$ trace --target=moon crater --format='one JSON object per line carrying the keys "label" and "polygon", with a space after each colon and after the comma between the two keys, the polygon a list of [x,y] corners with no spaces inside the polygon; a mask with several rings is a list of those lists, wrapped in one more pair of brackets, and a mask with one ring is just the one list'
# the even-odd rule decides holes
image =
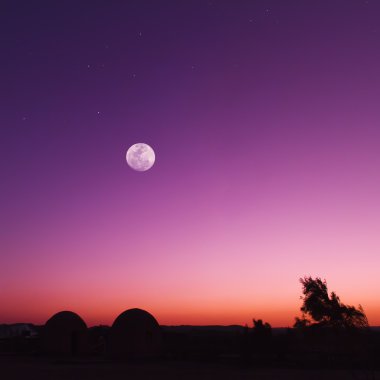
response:
{"label": "moon crater", "polygon": [[155,161],[155,155],[154,151],[148,144],[142,143],[136,143],[130,147],[127,151],[126,156],[126,160],[129,166],[133,169],[137,171],[145,171],[150,169],[153,165]]}

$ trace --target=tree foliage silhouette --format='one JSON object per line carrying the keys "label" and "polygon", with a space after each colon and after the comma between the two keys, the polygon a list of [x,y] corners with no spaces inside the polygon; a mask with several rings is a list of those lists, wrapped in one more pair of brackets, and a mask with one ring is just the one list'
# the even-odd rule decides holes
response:
{"label": "tree foliage silhouette", "polygon": [[270,348],[271,344],[272,336],[272,329],[270,323],[265,323],[260,319],[253,319],[253,326],[250,335],[251,339],[250,348],[252,352],[256,355],[260,356],[267,353]]}
{"label": "tree foliage silhouette", "polygon": [[361,304],[357,309],[353,306],[343,304],[335,292],[328,293],[326,280],[322,281],[321,278],[304,277],[299,279],[303,287],[301,299],[303,300],[303,305],[301,306],[302,318],[297,318],[294,327],[305,327],[310,325],[314,325],[330,327],[347,328],[363,328],[368,327],[368,321]]}
{"label": "tree foliage silhouette", "polygon": [[253,333],[257,335],[270,336],[272,332],[272,329],[270,324],[268,323],[264,323],[261,319],[255,320],[257,319],[253,319]]}

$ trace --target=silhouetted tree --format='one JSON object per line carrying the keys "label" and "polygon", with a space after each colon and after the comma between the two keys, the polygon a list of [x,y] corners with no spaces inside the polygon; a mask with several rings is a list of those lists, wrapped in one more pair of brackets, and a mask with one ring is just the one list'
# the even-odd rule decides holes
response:
{"label": "silhouetted tree", "polygon": [[269,323],[265,323],[260,319],[257,320],[253,319],[253,334],[259,336],[263,336],[267,337],[270,336],[272,331],[271,326]]}
{"label": "silhouetted tree", "polygon": [[295,317],[295,321],[294,326],[296,328],[302,329],[306,327],[310,326],[311,322],[307,317],[303,314],[301,318],[297,317]]}
{"label": "silhouetted tree", "polygon": [[302,318],[297,318],[294,327],[305,327],[311,325],[315,325],[331,327],[354,328],[361,328],[368,327],[368,321],[361,304],[357,309],[353,306],[343,304],[335,292],[328,293],[326,280],[322,281],[321,278],[304,277],[299,280],[303,287],[301,299],[303,300],[303,304],[301,308]]}
{"label": "silhouetted tree", "polygon": [[267,353],[270,348],[272,335],[272,329],[269,323],[264,323],[261,319],[257,320],[253,319],[253,327],[251,331],[252,346],[252,350],[255,354],[260,356]]}

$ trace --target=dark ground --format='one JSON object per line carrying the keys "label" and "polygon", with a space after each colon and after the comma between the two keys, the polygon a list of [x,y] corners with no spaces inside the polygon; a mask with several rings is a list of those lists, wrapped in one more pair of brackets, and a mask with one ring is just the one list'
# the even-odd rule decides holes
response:
{"label": "dark ground", "polygon": [[246,379],[267,380],[271,379],[298,380],[302,379],[329,380],[353,379],[362,380],[380,380],[380,371],[356,370],[348,370],[338,369],[334,370],[300,369],[268,369],[244,368],[234,365],[211,363],[169,361],[163,362],[146,362],[124,363],[91,358],[87,359],[60,360],[52,358],[1,354],[0,359],[0,379],[5,380],[91,380],[152,379],[156,380],[219,379]]}
{"label": "dark ground", "polygon": [[297,380],[301,379],[336,380],[344,379],[361,380],[380,380],[380,332],[373,329],[361,331],[334,331],[330,329],[307,329],[303,331],[292,329],[257,330],[233,326],[226,327],[214,326],[195,327],[189,326],[163,327],[163,343],[162,352],[153,359],[133,359],[113,360],[107,353],[107,335],[110,329],[106,327],[96,327],[88,330],[89,351],[77,355],[69,354],[58,356],[47,356],[41,348],[40,336],[26,334],[0,339],[0,380],[85,380],[152,379],[157,380],[218,379],[246,379],[267,380],[272,379]]}

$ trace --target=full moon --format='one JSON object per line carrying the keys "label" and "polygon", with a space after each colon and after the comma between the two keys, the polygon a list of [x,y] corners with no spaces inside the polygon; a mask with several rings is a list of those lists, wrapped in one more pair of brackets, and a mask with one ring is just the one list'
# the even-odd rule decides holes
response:
{"label": "full moon", "polygon": [[127,151],[126,156],[126,160],[129,166],[133,169],[137,171],[145,171],[150,169],[153,165],[155,161],[155,155],[154,151],[148,144],[142,143],[136,143],[130,147]]}

